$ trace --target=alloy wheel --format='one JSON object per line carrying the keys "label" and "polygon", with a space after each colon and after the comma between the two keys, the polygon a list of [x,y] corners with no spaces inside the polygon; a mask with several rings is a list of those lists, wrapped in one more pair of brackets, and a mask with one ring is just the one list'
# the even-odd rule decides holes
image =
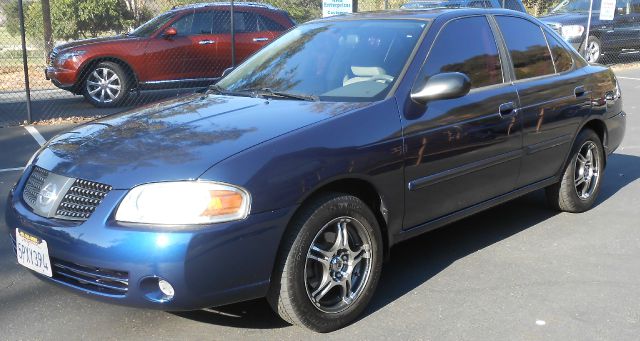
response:
{"label": "alloy wheel", "polygon": [[600,162],[599,151],[594,142],[590,141],[586,141],[582,146],[578,152],[575,162],[575,174],[574,181],[576,193],[580,199],[585,200],[589,198],[595,191],[598,185],[600,172]]}
{"label": "alloy wheel", "polygon": [[307,295],[316,308],[326,313],[339,313],[350,307],[361,295],[371,274],[372,263],[371,258],[371,237],[362,224],[355,218],[346,216],[333,219],[318,232],[313,241],[307,254],[304,275]]}
{"label": "alloy wheel", "polygon": [[95,69],[88,77],[86,83],[86,90],[90,97],[97,102],[102,103],[108,103],[114,101],[119,95],[121,90],[122,84],[121,80],[113,70],[104,67]]}
{"label": "alloy wheel", "polygon": [[600,57],[600,45],[595,41],[591,41],[588,43],[587,50],[587,61],[593,63],[597,62]]}

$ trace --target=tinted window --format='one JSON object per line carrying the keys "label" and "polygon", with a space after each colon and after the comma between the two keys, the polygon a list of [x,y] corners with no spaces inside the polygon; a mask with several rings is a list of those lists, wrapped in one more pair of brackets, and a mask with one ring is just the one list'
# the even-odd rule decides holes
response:
{"label": "tinted window", "polygon": [[493,7],[490,1],[486,0],[482,0],[484,1],[473,1],[469,3],[469,7],[480,8],[491,8]]}
{"label": "tinted window", "polygon": [[[245,12],[234,12],[234,19],[235,33],[241,33],[258,32],[258,19],[256,14]],[[213,33],[226,33],[230,34],[230,12],[226,11],[217,11],[215,15]]]}
{"label": "tinted window", "polygon": [[213,16],[213,11],[207,11],[205,12],[196,12],[194,15],[191,33],[195,35],[202,34],[212,34]]}
{"label": "tinted window", "polygon": [[518,0],[502,0],[503,2],[503,6],[504,8],[518,11],[523,11],[522,5],[520,4]]}
{"label": "tinted window", "polygon": [[143,37],[151,35],[175,17],[175,13],[169,12],[158,16],[150,20],[129,33],[130,35]]}
{"label": "tinted window", "polygon": [[551,50],[553,61],[555,65],[556,71],[557,73],[564,72],[570,70],[573,64],[573,60],[570,53],[556,40],[556,38],[549,34],[546,34],[547,40],[549,44]]}
{"label": "tinted window", "polygon": [[517,79],[523,79],[551,74],[555,73],[551,56],[544,36],[540,27],[527,20],[514,17],[497,16],[496,19],[503,35],[513,63],[516,76]]}
{"label": "tinted window", "polygon": [[177,31],[178,35],[182,36],[191,34],[191,30],[193,19],[193,13],[186,15],[175,21],[171,26],[175,28]]}
{"label": "tinted window", "polygon": [[284,26],[283,26],[269,18],[258,14],[258,18],[260,26],[260,31],[283,31],[285,30]]}
{"label": "tinted window", "polygon": [[438,35],[429,55],[421,75],[421,82],[436,74],[446,72],[459,72],[467,74],[471,80],[472,88],[476,88],[496,84],[503,82],[501,64],[495,40],[486,17],[482,16],[455,20],[447,24]]}

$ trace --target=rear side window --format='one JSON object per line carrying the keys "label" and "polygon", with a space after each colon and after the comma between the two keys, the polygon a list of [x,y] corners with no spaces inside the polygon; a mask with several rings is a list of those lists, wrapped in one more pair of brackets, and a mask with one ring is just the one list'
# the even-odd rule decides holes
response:
{"label": "rear side window", "polygon": [[469,3],[469,7],[478,8],[491,8],[493,7],[490,1],[488,0],[481,0],[479,1],[473,1]]}
{"label": "rear side window", "polygon": [[498,0],[502,2],[504,8],[513,10],[518,11],[523,11],[524,13],[524,10],[521,4],[518,0]]}
{"label": "rear side window", "polygon": [[495,16],[511,56],[515,72],[516,79],[523,79],[547,75],[555,73],[554,67],[549,49],[541,28],[537,25],[527,20],[515,17]]}
{"label": "rear side window", "polygon": [[460,72],[466,74],[471,80],[472,88],[477,88],[502,83],[503,81],[501,64],[495,40],[487,19],[483,16],[478,16],[454,20],[448,23],[441,31],[432,47],[422,72],[419,85],[424,84],[428,78],[436,74],[446,72]]}
{"label": "rear side window", "polygon": [[259,25],[260,25],[259,30],[262,31],[273,31],[277,32],[284,31],[285,27],[271,19],[267,17],[262,15],[258,15]]}
{"label": "rear side window", "polygon": [[[256,14],[247,12],[234,12],[234,19],[235,33],[249,33],[258,31],[258,18]],[[213,33],[218,34],[223,34],[225,33],[230,34],[230,11],[216,11],[214,22]]]}
{"label": "rear side window", "polygon": [[550,47],[553,60],[557,73],[568,71],[572,68],[573,64],[573,59],[570,53],[558,42],[556,38],[549,34],[545,33],[548,43]]}
{"label": "rear side window", "polygon": [[192,27],[191,34],[195,35],[204,34],[211,34],[212,30],[213,22],[213,11],[206,11],[204,12],[196,12],[194,15]]}

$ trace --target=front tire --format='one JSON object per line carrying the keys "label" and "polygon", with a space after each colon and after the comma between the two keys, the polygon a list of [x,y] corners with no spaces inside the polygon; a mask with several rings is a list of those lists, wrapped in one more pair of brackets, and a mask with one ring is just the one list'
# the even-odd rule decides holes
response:
{"label": "front tire", "polygon": [[546,189],[546,194],[548,201],[552,207],[558,210],[566,212],[578,213],[586,211],[593,207],[601,186],[601,181],[604,171],[605,158],[602,143],[597,134],[593,130],[587,129],[579,133],[572,150],[571,158],[565,169],[560,182],[551,186]]}
{"label": "front tire", "polygon": [[82,93],[86,100],[96,107],[115,107],[121,105],[129,95],[131,78],[128,73],[121,65],[111,62],[101,62],[94,66],[86,75],[82,84]]}
{"label": "front tire", "polygon": [[305,205],[293,221],[284,239],[272,280],[271,287],[267,298],[274,310],[287,322],[319,332],[328,332],[341,328],[356,319],[369,303],[379,280],[383,255],[381,231],[375,216],[366,204],[356,197],[339,193],[330,193],[322,196]]}
{"label": "front tire", "polygon": [[602,44],[601,40],[594,36],[589,36],[585,50],[586,50],[585,57],[586,60],[591,63],[601,63],[603,59]]}

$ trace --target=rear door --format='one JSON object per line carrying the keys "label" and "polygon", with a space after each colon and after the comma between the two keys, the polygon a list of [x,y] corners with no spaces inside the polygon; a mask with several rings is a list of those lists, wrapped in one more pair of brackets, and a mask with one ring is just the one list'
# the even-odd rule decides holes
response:
{"label": "rear door", "polygon": [[514,87],[505,73],[504,63],[487,17],[483,16],[472,16],[453,20],[445,24],[438,34],[413,88],[419,90],[429,77],[442,72],[462,72],[470,77],[472,85],[471,92],[462,98],[432,101],[423,106],[415,104],[409,105],[404,114],[403,127],[405,139],[405,177],[407,182],[405,206],[405,230],[414,227],[511,191],[514,187],[519,170],[522,141],[520,116],[516,109],[517,95]]}
{"label": "rear door", "polygon": [[[520,112],[523,126],[524,155],[517,187],[521,187],[550,178],[558,173],[571,147],[573,136],[584,115],[589,115],[591,104],[589,94],[585,91],[586,74],[576,64],[569,53],[550,31],[544,30],[538,24],[523,18],[507,16],[494,16],[500,29],[509,53],[514,73],[514,84],[518,92]],[[551,44],[551,49],[547,43],[547,38]]]}

